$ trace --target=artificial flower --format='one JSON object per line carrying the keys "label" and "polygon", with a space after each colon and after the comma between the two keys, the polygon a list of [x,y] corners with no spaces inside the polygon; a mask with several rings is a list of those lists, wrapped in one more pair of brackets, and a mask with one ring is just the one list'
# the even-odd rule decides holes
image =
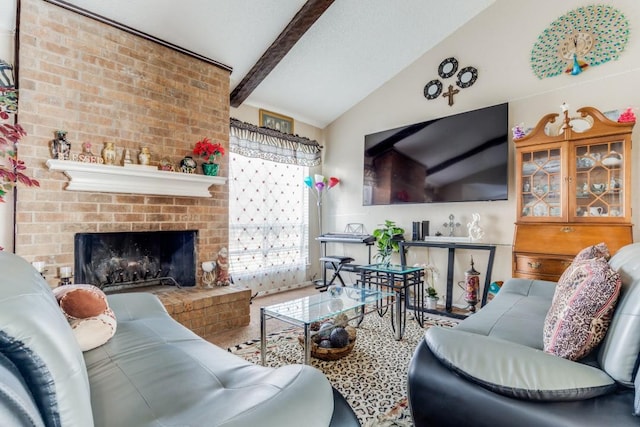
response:
{"label": "artificial flower", "polygon": [[212,143],[209,138],[206,137],[201,140],[197,142],[194,148],[193,153],[203,158],[207,158],[207,162],[211,163],[215,162],[216,158],[225,155],[224,147],[219,143]]}

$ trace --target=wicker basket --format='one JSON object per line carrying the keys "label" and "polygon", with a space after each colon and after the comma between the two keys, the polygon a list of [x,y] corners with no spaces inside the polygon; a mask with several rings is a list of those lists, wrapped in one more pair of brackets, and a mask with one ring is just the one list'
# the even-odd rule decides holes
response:
{"label": "wicker basket", "polygon": [[[311,348],[311,356],[324,361],[334,361],[342,358],[348,355],[352,350],[355,345],[356,337],[355,328],[348,326],[347,329],[349,333],[349,343],[347,346],[340,348],[326,348],[320,347],[312,339]],[[299,334],[298,339],[301,345],[304,346],[304,336]]]}

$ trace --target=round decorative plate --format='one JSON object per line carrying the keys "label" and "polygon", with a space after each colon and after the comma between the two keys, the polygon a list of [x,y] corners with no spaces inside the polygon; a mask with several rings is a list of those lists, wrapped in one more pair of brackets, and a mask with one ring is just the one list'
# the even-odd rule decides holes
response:
{"label": "round decorative plate", "polygon": [[478,75],[477,69],[473,67],[465,67],[458,73],[457,78],[456,85],[461,88],[467,88],[473,85],[477,79]]}
{"label": "round decorative plate", "polygon": [[442,84],[440,80],[434,79],[426,84],[424,88],[424,95],[427,99],[431,100],[437,98],[442,92],[442,88],[443,88]]}
{"label": "round decorative plate", "polygon": [[448,78],[454,75],[458,68],[458,62],[455,58],[451,57],[442,61],[438,69],[438,73],[441,78]]}

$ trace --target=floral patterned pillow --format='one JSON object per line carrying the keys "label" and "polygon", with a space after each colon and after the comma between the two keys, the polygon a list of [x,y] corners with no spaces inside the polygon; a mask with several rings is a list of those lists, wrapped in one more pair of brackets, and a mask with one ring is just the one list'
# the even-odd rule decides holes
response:
{"label": "floral patterned pillow", "polygon": [[606,334],[620,293],[621,281],[619,274],[612,270],[604,258],[596,258],[574,261],[562,275],[558,282],[551,306],[545,319],[543,342],[545,352],[572,360],[577,360],[585,356],[599,344]]}
{"label": "floral patterned pillow", "polygon": [[574,261],[586,260],[596,258],[603,258],[608,261],[610,257],[610,253],[607,245],[603,242],[592,246],[587,247],[583,249],[575,256]]}

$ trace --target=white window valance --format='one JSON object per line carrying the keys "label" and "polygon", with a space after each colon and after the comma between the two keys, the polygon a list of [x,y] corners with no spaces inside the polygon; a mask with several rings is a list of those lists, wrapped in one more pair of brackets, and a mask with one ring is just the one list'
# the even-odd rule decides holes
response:
{"label": "white window valance", "polygon": [[311,167],[321,165],[321,147],[317,141],[294,135],[287,134],[274,130],[257,126],[231,118],[230,123],[230,151],[246,157],[258,158],[280,163]]}

